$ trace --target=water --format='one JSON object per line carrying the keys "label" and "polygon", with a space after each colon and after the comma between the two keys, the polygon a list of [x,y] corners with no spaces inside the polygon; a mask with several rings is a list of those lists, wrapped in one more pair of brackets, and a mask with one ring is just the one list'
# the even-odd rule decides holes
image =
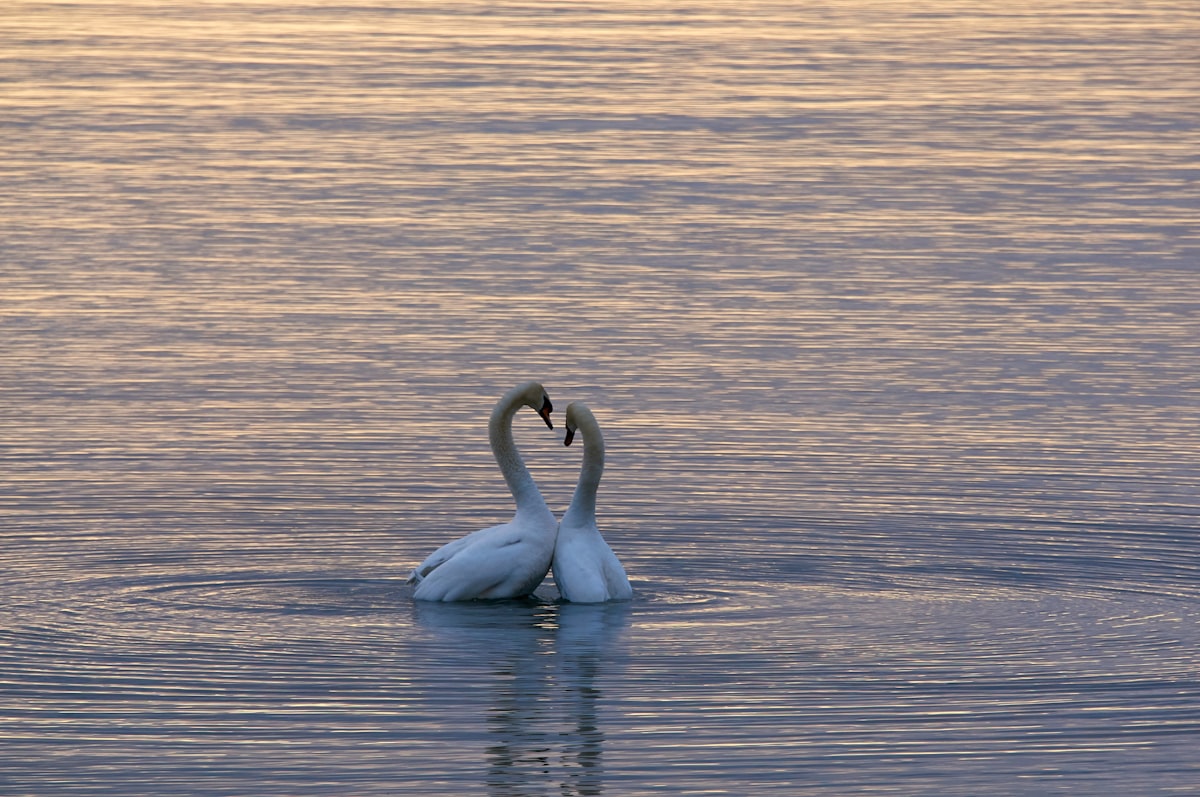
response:
{"label": "water", "polygon": [[[516,4],[15,1],[1,13],[0,460],[0,789],[7,795],[761,794],[1138,795],[1200,793],[1200,431],[1200,299],[1197,294],[1198,14],[1192,2],[832,3]],[[512,505],[486,445],[486,414],[504,389],[541,378],[558,408],[585,399],[598,415],[610,448],[599,519],[638,593],[632,605],[563,606],[549,579],[534,600],[480,605],[415,605],[403,576],[436,545],[509,516]],[[517,417],[516,437],[553,508],[567,506],[580,457],[528,412]]]}

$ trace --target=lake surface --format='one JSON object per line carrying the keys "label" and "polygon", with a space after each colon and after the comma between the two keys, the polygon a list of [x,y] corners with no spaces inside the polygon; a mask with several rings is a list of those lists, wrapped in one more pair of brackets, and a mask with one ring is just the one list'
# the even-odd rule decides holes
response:
{"label": "lake surface", "polygon": [[[656,3],[381,3],[9,0],[0,17],[0,644],[0,790],[6,795],[1161,795],[1200,794],[1200,85],[1200,14],[1193,0],[806,4],[709,0]],[[563,605],[550,578],[530,601],[449,605],[414,603],[406,573],[442,542],[511,517],[512,503],[487,447],[486,417],[502,392],[529,377],[543,381],[557,409],[553,434],[528,410],[516,416],[516,438],[553,509],[568,505],[581,451],[562,447],[562,409],[585,399],[602,423],[609,449],[598,514],[637,592],[629,605]]]}

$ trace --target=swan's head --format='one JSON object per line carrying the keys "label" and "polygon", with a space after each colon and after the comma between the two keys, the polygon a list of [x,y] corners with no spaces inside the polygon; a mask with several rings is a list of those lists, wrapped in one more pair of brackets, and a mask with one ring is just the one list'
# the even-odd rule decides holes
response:
{"label": "swan's head", "polygon": [[550,417],[553,410],[553,406],[548,396],[543,391],[540,408],[537,411],[544,421],[548,428],[553,429],[553,425]]}
{"label": "swan's head", "polygon": [[593,417],[589,409],[583,404],[579,402],[573,402],[568,405],[565,415],[565,419],[566,431],[564,439],[564,446],[571,446],[575,434],[584,418],[587,417]]}
{"label": "swan's head", "polygon": [[552,403],[541,384],[537,382],[530,382],[519,387],[520,395],[525,405],[530,407],[536,411],[550,429],[554,428],[551,419],[553,408]]}

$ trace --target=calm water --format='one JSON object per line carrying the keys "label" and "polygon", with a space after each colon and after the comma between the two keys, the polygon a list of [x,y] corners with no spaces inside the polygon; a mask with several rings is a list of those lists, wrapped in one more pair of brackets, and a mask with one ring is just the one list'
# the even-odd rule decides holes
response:
{"label": "calm water", "polygon": [[[1200,13],[1192,0],[842,2],[490,3],[142,0],[8,1],[0,15],[0,547],[0,790],[6,795],[1075,795],[1200,794],[1200,187]],[[553,434],[531,412],[517,416],[516,437],[553,508],[567,506],[580,454],[561,445],[561,409],[582,398],[597,412],[610,446],[599,520],[638,592],[630,606],[562,606],[549,579],[531,602],[415,605],[403,576],[437,544],[509,517],[512,503],[487,448],[486,417],[499,394],[524,378],[542,379],[560,411]]]}

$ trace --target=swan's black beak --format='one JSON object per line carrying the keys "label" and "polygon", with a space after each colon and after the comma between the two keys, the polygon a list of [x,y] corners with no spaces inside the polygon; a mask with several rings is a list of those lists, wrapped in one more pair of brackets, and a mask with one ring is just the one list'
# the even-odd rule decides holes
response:
{"label": "swan's black beak", "polygon": [[554,428],[550,416],[553,410],[553,406],[548,396],[544,395],[542,407],[537,413],[541,416],[548,428],[552,429]]}
{"label": "swan's black beak", "polygon": [[566,432],[564,440],[564,446],[571,446],[575,433],[575,429],[568,425],[566,429]]}

